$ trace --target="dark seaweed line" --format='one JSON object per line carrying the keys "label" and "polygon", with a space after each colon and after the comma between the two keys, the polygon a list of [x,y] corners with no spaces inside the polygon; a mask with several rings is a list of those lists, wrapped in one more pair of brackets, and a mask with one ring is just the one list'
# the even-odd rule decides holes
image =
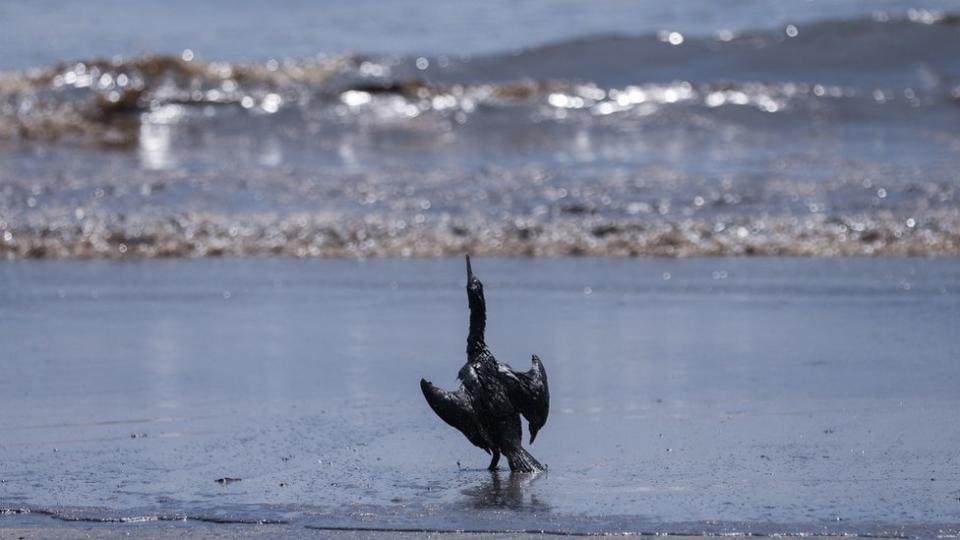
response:
{"label": "dark seaweed line", "polygon": [[24,515],[29,514],[42,515],[59,521],[68,522],[103,523],[130,523],[161,522],[190,521],[215,524],[264,525],[290,525],[287,520],[257,520],[237,518],[223,518],[206,516],[178,515],[168,515],[113,517],[93,517],[65,515],[54,510],[41,508],[37,509],[31,508],[10,508],[0,507],[0,517],[12,515]]}
{"label": "dark seaweed line", "polygon": [[[887,534],[828,532],[813,533],[795,532],[760,533],[746,532],[690,532],[674,531],[662,532],[638,531],[599,532],[540,529],[469,529],[414,527],[377,527],[304,525],[303,529],[321,531],[402,533],[492,535],[505,534],[534,534],[546,536],[573,537],[602,537],[617,536],[632,537],[733,537],[756,538],[779,537],[801,537],[887,539],[908,539],[914,536],[893,533]],[[15,508],[0,507],[0,519],[4,516],[33,514],[42,515],[55,520],[71,523],[131,524],[153,522],[172,522],[176,521],[231,525],[292,525],[288,520],[257,520],[186,515],[169,515],[114,517],[90,517],[65,515],[51,509]]]}
{"label": "dark seaweed line", "polygon": [[330,526],[306,525],[306,529],[322,531],[380,532],[406,533],[443,534],[534,534],[548,536],[583,537],[630,536],[647,537],[658,536],[733,536],[740,535],[746,537],[762,537],[766,535],[752,533],[715,534],[705,533],[694,534],[688,533],[662,532],[596,532],[568,531],[541,529],[465,529],[443,528],[428,528],[376,527]]}
{"label": "dark seaweed line", "polygon": [[633,531],[607,532],[569,531],[542,529],[473,529],[402,527],[323,526],[319,525],[304,525],[305,529],[324,531],[413,533],[436,534],[486,534],[490,535],[503,534],[532,534],[548,536],[581,537],[633,536],[640,537],[743,537],[747,538],[788,537],[855,538],[880,539],[905,539],[914,537],[896,534],[818,533],[763,533],[741,532],[683,532],[679,531],[667,532]]}

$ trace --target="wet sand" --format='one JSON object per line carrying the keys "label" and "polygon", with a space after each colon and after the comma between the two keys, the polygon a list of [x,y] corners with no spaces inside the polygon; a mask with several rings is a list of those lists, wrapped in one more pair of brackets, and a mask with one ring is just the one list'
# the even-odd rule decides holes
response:
{"label": "wet sand", "polygon": [[375,530],[602,533],[953,535],[960,529],[960,477],[957,472],[960,293],[960,259],[756,259],[666,260],[555,259],[547,260],[479,259],[475,265],[488,290],[489,345],[501,360],[523,368],[535,351],[548,367],[553,397],[551,418],[530,450],[551,469],[538,477],[486,472],[486,456],[433,416],[418,390],[420,376],[450,387],[463,358],[467,314],[461,260],[305,261],[301,260],[19,261],[0,264],[0,411],[0,508],[0,537],[105,536],[135,532],[148,537],[262,535],[330,536],[336,528],[365,530],[344,537],[379,537]]}

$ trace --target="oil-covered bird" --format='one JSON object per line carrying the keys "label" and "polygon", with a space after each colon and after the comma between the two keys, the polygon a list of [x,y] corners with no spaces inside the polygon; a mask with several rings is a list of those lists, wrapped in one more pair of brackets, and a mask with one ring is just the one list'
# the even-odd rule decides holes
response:
{"label": "oil-covered bird", "polygon": [[486,309],[482,283],[472,272],[469,256],[466,256],[467,292],[470,314],[469,331],[467,339],[467,361],[457,374],[461,387],[450,393],[421,378],[421,389],[430,406],[443,421],[462,432],[471,443],[493,456],[488,469],[496,470],[501,454],[506,456],[512,472],[532,472],[545,470],[544,466],[522,447],[521,415],[528,421],[531,445],[547,419],[549,411],[549,393],[546,373],[540,360],[536,355],[532,355],[532,368],[525,372],[516,372],[507,365],[498,362],[485,344]]}

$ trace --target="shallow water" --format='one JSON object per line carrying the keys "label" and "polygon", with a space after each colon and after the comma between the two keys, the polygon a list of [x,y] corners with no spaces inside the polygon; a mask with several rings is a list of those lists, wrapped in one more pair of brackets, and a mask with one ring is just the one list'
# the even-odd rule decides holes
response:
{"label": "shallow water", "polygon": [[[470,18],[468,10],[437,5],[430,16],[405,3],[375,18],[363,1],[319,13],[303,5],[258,16],[249,6],[226,10],[218,1],[192,11],[117,10],[120,19],[97,40],[86,39],[88,4],[47,12],[37,3],[0,7],[0,35],[57,33],[61,39],[11,39],[0,86],[0,258],[62,258],[197,257],[225,254],[311,257],[434,256],[471,253],[506,256],[581,255],[960,255],[960,56],[960,20],[951,2],[744,2],[735,6],[690,0],[662,7],[616,2],[589,11],[575,3],[532,2]],[[200,32],[199,45],[168,28],[179,18],[202,29],[221,19],[225,34]],[[370,41],[343,44],[345,30]],[[229,38],[242,29],[247,39]]]}
{"label": "shallow water", "polygon": [[[297,526],[435,529],[670,532],[845,533],[929,536],[960,533],[960,477],[957,472],[960,293],[960,262],[956,259],[764,259],[540,260],[478,259],[474,266],[486,285],[489,310],[488,342],[499,359],[521,368],[535,351],[544,360],[552,387],[552,415],[531,451],[551,469],[538,477],[486,472],[487,456],[439,421],[424,403],[417,384],[421,376],[450,387],[462,362],[467,316],[461,259],[402,261],[218,260],[129,262],[23,261],[0,264],[0,499],[0,507],[52,514],[62,519],[197,519],[233,521],[287,521]],[[0,516],[0,527],[36,522],[37,515]]]}

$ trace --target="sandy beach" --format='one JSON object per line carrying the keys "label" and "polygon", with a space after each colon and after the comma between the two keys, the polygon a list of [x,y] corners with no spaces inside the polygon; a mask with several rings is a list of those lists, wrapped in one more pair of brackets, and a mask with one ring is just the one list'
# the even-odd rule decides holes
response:
{"label": "sandy beach", "polygon": [[[579,536],[960,538],[960,54],[960,7],[955,0],[677,0],[662,2],[558,0],[279,2],[236,0],[48,0],[0,3],[0,538],[517,538]],[[479,383],[454,405],[477,429],[471,438],[507,455],[498,471],[486,470],[491,458],[438,418],[420,391],[421,378],[454,390],[466,350],[465,253],[486,287],[487,343],[498,360],[524,372],[538,354],[549,378],[549,420],[519,461],[511,406],[542,415],[547,401],[539,372],[529,380],[484,361]],[[547,466],[540,474],[511,474],[507,466],[535,468]]]}

